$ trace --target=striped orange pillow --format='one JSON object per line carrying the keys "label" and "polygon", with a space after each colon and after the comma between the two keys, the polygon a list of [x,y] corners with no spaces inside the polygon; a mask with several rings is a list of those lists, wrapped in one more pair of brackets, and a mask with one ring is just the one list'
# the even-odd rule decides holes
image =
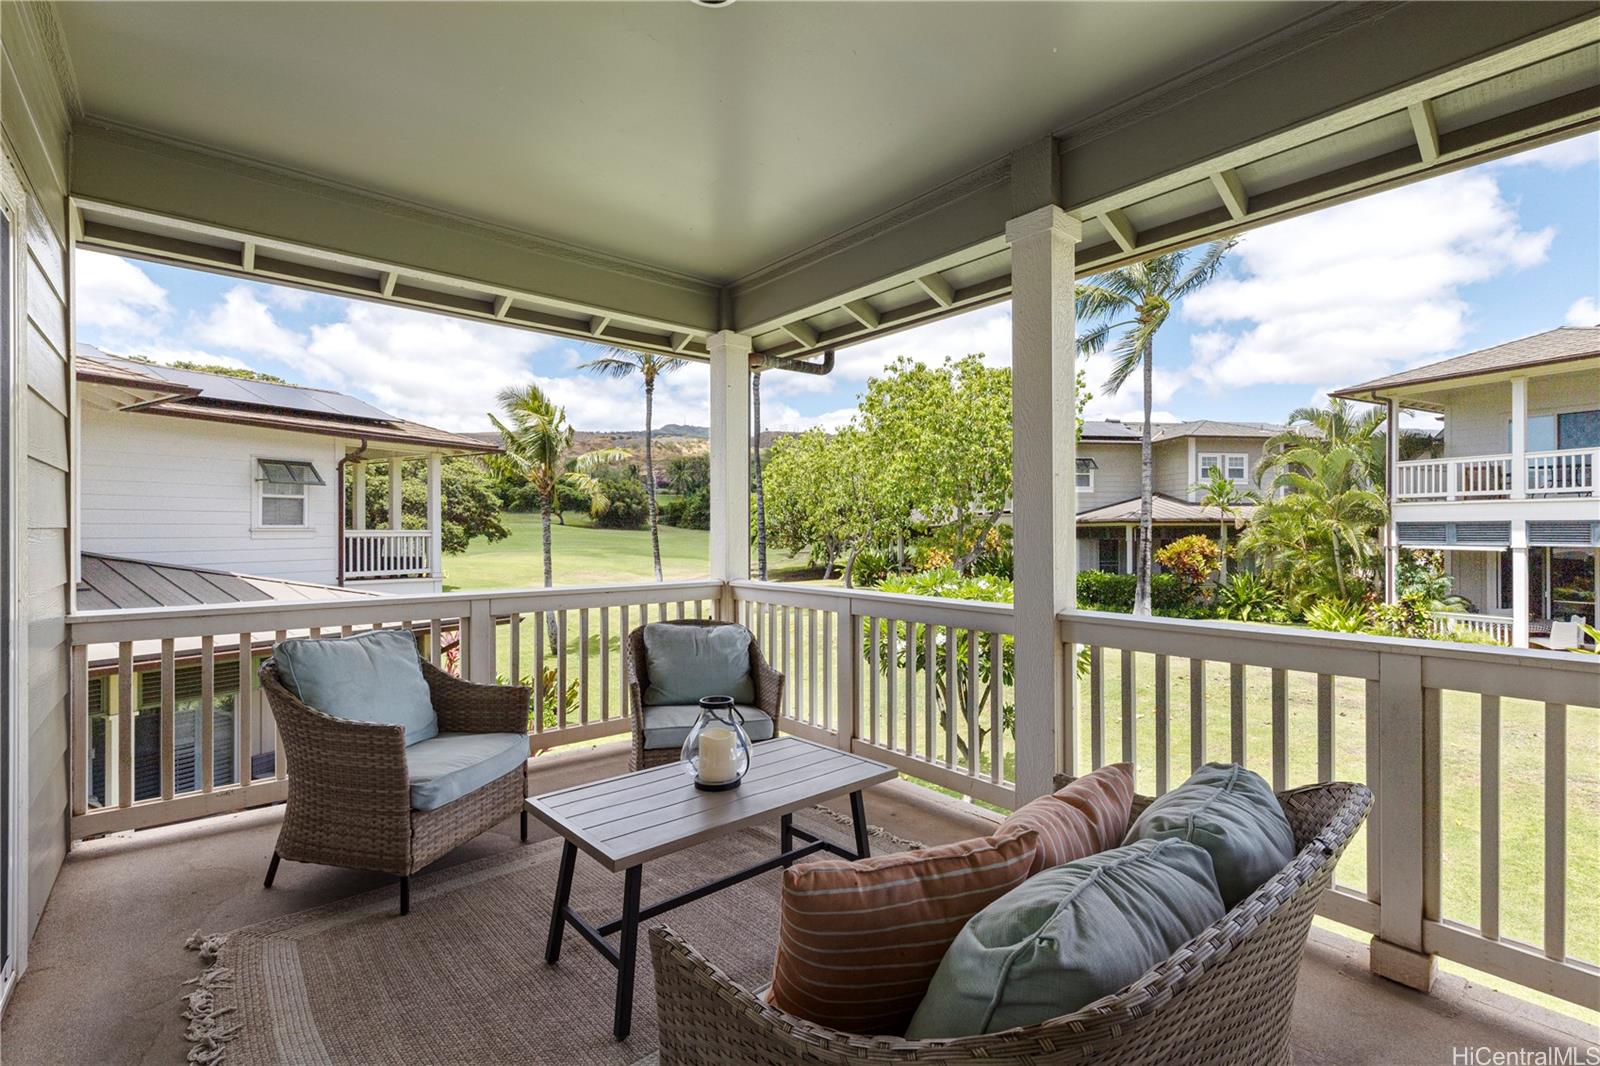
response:
{"label": "striped orange pillow", "polygon": [[952,844],[855,861],[829,860],[802,864],[785,871],[771,1002],[778,1008],[816,1023],[856,1034],[901,1034],[909,1023],[945,953],[968,919],[1026,879],[1037,849],[1035,832],[1022,830]]}
{"label": "striped orange pillow", "polygon": [[1001,825],[1000,830],[1033,829],[1038,833],[1037,857],[1030,874],[1119,846],[1129,828],[1134,788],[1131,763],[1117,763],[1103,766],[1067,785],[1053,794],[1039,797],[1013,812]]}

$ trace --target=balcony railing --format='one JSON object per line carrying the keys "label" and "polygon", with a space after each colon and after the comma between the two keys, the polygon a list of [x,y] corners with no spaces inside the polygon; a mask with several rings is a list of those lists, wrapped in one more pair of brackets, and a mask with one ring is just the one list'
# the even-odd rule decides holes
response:
{"label": "balcony railing", "polygon": [[1444,637],[1456,632],[1467,632],[1490,638],[1503,645],[1511,645],[1513,637],[1513,620],[1507,616],[1503,616],[1441,611],[1432,613],[1429,617],[1429,628],[1432,635]]}
{"label": "balcony railing", "polygon": [[426,530],[365,529],[343,531],[344,576],[349,579],[432,576],[431,549],[431,532]]}
{"label": "balcony railing", "polygon": [[[1245,762],[1281,788],[1324,779],[1363,779],[1378,797],[1363,840],[1347,853],[1321,913],[1407,949],[1439,955],[1593,1008],[1600,979],[1592,917],[1573,923],[1574,907],[1593,907],[1587,876],[1600,835],[1594,738],[1600,722],[1600,660],[1574,655],[1195,621],[1068,611],[1057,620],[1072,708],[1056,728],[1062,764],[1077,773],[1113,760],[1133,763],[1141,791],[1161,794],[1206,760]],[[669,617],[735,617],[746,624],[787,679],[781,730],[880,759],[933,787],[1006,809],[1017,805],[1017,726],[1029,726],[1029,708],[1012,708],[1013,611],[1004,605],[791,585],[704,582],[396,597],[356,601],[97,612],[69,618],[73,668],[72,804],[74,837],[151,826],[282,800],[287,768],[275,762],[272,726],[253,668],[284,635],[401,627],[415,632],[426,657],[479,681],[520,678],[536,689],[529,752],[625,732],[631,726],[623,680],[623,637],[634,624]]]}
{"label": "balcony railing", "polygon": [[[1409,502],[1450,500],[1509,499],[1518,491],[1513,476],[1513,455],[1486,455],[1409,461],[1397,463],[1395,500]],[[1596,492],[1596,472],[1600,465],[1600,449],[1567,449],[1558,451],[1532,452],[1524,455],[1525,473],[1522,492],[1528,497],[1593,496]]]}

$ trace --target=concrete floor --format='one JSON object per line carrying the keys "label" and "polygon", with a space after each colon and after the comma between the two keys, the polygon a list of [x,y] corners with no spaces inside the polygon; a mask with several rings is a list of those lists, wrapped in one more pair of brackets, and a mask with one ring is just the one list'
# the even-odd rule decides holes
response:
{"label": "concrete floor", "polygon": [[[281,806],[87,842],[74,848],[57,882],[30,950],[30,966],[0,1022],[0,1060],[7,1064],[183,1063],[187,1052],[178,996],[182,982],[198,973],[196,956],[182,947],[190,932],[222,932],[345,897],[383,884],[384,878],[333,868],[285,864],[272,891],[262,891],[260,879],[276,836]],[[1433,996],[1424,996],[1369,975],[1364,945],[1315,929],[1301,971],[1294,1035],[1296,1062],[1304,1066],[1327,1064],[1450,1064],[1452,1048],[1535,1049],[1591,1046],[1597,1035],[1579,1022],[1451,977],[1441,977]],[[895,783],[870,790],[866,802],[870,821],[899,837],[931,844],[982,834],[993,824],[986,816],[911,785]],[[538,759],[534,786],[542,792],[624,771],[626,755],[615,745]],[[458,863],[518,846],[515,818],[441,860],[441,864]]]}

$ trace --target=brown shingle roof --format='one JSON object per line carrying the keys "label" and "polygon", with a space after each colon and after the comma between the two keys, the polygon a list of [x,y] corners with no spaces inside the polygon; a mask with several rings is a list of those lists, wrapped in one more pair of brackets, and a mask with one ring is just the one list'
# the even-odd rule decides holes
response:
{"label": "brown shingle roof", "polygon": [[1600,356],[1600,326],[1590,327],[1563,327],[1393,374],[1332,392],[1331,396],[1356,399],[1375,399],[1382,390],[1491,373]]}

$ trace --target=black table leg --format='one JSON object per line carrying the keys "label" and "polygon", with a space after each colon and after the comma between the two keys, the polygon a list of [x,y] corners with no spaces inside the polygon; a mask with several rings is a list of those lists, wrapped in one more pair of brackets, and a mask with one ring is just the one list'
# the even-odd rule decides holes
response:
{"label": "black table leg", "polygon": [[629,868],[625,874],[625,881],[614,1020],[614,1036],[619,1041],[627,1038],[631,1029],[631,1017],[642,876],[642,865]]}
{"label": "black table leg", "polygon": [[856,850],[858,858],[866,858],[870,856],[869,828],[865,815],[863,793],[858,790],[850,793],[850,801],[851,813],[854,830]]}
{"label": "black table leg", "polygon": [[577,845],[566,841],[563,849],[558,880],[554,897],[552,916],[547,940],[546,959],[548,964],[556,964],[559,960],[577,853]]}
{"label": "black table leg", "polygon": [[[793,814],[783,814],[780,821],[780,852],[787,852],[792,850],[794,843]],[[784,869],[789,868],[790,863],[784,863]]]}

